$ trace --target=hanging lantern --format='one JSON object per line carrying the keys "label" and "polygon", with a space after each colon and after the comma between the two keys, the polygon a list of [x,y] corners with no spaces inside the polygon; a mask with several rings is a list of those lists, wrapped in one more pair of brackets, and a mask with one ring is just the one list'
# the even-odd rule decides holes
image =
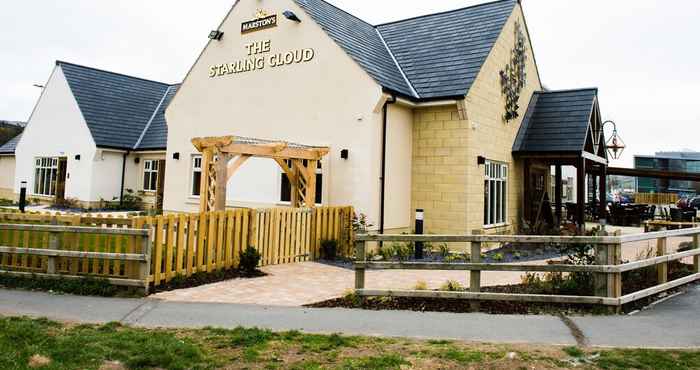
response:
{"label": "hanging lantern", "polygon": [[608,123],[612,123],[614,128],[612,134],[611,138],[607,141],[606,146],[606,150],[607,148],[609,154],[614,160],[620,159],[626,147],[625,143],[619,135],[615,122],[611,121],[606,121],[603,126]]}

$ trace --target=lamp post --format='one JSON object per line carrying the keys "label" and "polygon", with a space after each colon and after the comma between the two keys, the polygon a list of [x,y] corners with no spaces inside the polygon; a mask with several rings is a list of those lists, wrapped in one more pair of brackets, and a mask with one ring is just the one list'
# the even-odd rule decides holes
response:
{"label": "lamp post", "polygon": [[607,120],[602,124],[600,129],[603,135],[603,139],[605,140],[604,130],[605,126],[609,123],[613,125],[613,130],[612,135],[610,139],[606,141],[606,148],[608,152],[613,159],[619,159],[626,148],[626,146],[624,142],[621,138],[618,133],[617,127],[615,122],[611,120]]}

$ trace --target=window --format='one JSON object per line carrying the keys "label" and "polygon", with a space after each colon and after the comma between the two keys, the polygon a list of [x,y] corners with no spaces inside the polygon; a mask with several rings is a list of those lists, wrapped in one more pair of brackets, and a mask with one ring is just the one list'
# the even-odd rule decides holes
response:
{"label": "window", "polygon": [[[316,172],[316,183],[315,204],[322,204],[322,195],[323,183],[322,166],[321,161],[318,161]],[[291,184],[288,178],[283,171],[281,174],[281,191],[280,202],[291,202]],[[291,167],[291,160],[286,160],[287,166]],[[304,159],[304,164],[305,166],[309,163]]]}
{"label": "window", "polygon": [[158,180],[159,160],[144,160],[144,172],[143,191],[156,191],[157,189]]}
{"label": "window", "polygon": [[191,189],[191,195],[196,197],[200,196],[201,192],[200,187],[201,187],[202,167],[202,156],[194,156],[192,159],[192,173],[191,180],[192,178]]}
{"label": "window", "polygon": [[55,196],[56,194],[56,186],[58,167],[58,158],[36,158],[35,167],[35,172],[34,195]]}
{"label": "window", "polygon": [[485,165],[484,198],[484,226],[493,226],[505,224],[507,217],[507,184],[508,166],[500,163],[487,161]]}

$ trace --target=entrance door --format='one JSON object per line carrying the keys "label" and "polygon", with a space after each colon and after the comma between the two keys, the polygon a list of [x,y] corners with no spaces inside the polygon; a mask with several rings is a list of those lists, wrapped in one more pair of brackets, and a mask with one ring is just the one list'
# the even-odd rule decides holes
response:
{"label": "entrance door", "polygon": [[63,157],[64,158],[59,158],[58,163],[56,185],[56,197],[55,195],[57,201],[61,201],[65,200],[65,189],[67,174],[67,158]]}
{"label": "entrance door", "polygon": [[156,196],[156,209],[160,211],[164,210],[163,209],[164,189],[165,168],[166,164],[166,160],[159,160],[158,163],[157,187]]}

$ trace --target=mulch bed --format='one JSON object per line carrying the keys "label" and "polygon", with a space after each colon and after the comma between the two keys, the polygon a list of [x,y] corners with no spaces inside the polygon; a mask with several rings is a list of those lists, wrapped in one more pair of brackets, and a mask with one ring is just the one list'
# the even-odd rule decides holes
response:
{"label": "mulch bed", "polygon": [[[614,309],[608,306],[596,305],[539,303],[523,302],[485,301],[480,302],[480,311],[474,311],[471,306],[472,301],[455,299],[394,297],[367,297],[348,296],[309,305],[305,307],[322,308],[342,308],[361,309],[378,311],[385,310],[397,310],[423,312],[440,312],[461,313],[480,312],[492,314],[556,315],[606,315],[614,313]],[[642,309],[659,300],[679,292],[687,291],[688,287],[699,283],[693,283],[670,290],[623,306],[620,313],[625,314]],[[525,285],[512,285],[485,287],[481,289],[485,292],[504,293],[533,293]]]}
{"label": "mulch bed", "polygon": [[227,270],[209,273],[196,273],[189,277],[176,277],[169,282],[158,286],[154,288],[151,286],[150,294],[152,294],[182,289],[192,288],[214,283],[235,279],[252,279],[267,276],[267,274],[257,269],[253,275],[244,275],[239,270],[233,269],[231,270]]}

